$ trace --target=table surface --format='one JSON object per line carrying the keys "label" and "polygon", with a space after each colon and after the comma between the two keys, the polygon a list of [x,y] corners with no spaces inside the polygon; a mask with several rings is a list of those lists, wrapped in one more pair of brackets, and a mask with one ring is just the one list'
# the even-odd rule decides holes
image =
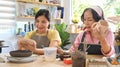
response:
{"label": "table surface", "polygon": [[[29,63],[12,63],[12,62],[10,62],[7,60],[6,54],[0,54],[0,57],[4,58],[5,61],[5,63],[0,63],[0,66],[2,66],[2,67],[53,67],[54,66],[54,67],[72,67],[72,64],[70,64],[68,65],[68,64],[64,64],[64,62],[59,60],[53,61],[53,62],[47,62],[47,61],[43,60],[43,56],[42,55],[37,56],[36,58],[38,58],[34,61],[33,62],[29,62]],[[89,58],[102,58],[103,56],[102,55],[87,55],[87,59],[89,59]],[[120,65],[112,65],[111,67],[120,67]],[[90,67],[90,66],[88,66],[88,63],[86,63],[86,67]],[[96,67],[96,66],[92,66],[92,67]],[[98,67],[98,66],[97,66]],[[103,67],[103,66],[102,67]]]}

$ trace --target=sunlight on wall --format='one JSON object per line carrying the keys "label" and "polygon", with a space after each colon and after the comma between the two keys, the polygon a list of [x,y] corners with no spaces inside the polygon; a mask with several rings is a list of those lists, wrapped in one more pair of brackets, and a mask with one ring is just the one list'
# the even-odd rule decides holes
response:
{"label": "sunlight on wall", "polygon": [[[113,1],[111,1],[112,3],[110,3],[110,5],[107,5],[109,1],[108,0],[93,0],[91,1],[91,0],[73,0],[73,2],[75,2],[75,4],[73,3],[73,5],[74,7],[73,7],[73,12],[75,12],[78,13],[77,15],[79,14],[82,14],[83,11],[82,9],[86,8],[86,5],[88,8],[89,6],[97,5],[100,6],[103,9],[104,15],[107,20],[107,17],[115,16],[116,15],[115,13],[116,13],[115,7],[110,6],[110,5],[113,5],[116,4],[116,1],[119,1],[119,0],[117,0],[113,2]],[[109,26],[114,33],[116,29],[116,26],[112,23],[110,21]],[[82,22],[79,23],[79,25],[82,25]],[[78,12],[75,11],[79,10]],[[77,1],[79,1],[78,3]],[[75,14],[75,13],[72,13]],[[77,4],[77,6],[76,5]],[[82,4],[80,5],[80,4]],[[75,9],[75,8],[77,8]],[[76,10],[76,9],[78,9]],[[110,7],[110,8],[109,7]],[[79,12],[79,13],[78,12]],[[81,16],[81,15],[80,15]],[[114,21],[113,21],[114,22]]]}
{"label": "sunlight on wall", "polygon": [[91,0],[93,1],[89,0],[81,0],[81,2],[85,4],[96,5],[103,6],[103,2],[104,3],[107,1],[105,0]]}

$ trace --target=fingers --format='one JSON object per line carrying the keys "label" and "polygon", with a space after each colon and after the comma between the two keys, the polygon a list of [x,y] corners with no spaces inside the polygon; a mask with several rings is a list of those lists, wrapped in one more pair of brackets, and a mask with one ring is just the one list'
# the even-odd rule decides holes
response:
{"label": "fingers", "polygon": [[25,38],[20,38],[22,39],[19,39],[18,43],[19,49],[26,48],[24,49],[33,50],[36,48],[36,42],[34,40]]}
{"label": "fingers", "polygon": [[33,51],[36,47],[34,46],[36,45],[22,45],[25,49]]}
{"label": "fingers", "polygon": [[91,28],[95,28],[97,24],[98,23],[93,23],[91,27]]}
{"label": "fingers", "polygon": [[95,28],[94,28],[92,32],[92,34],[95,38],[99,39],[98,38],[100,35],[99,31]]}
{"label": "fingers", "polygon": [[57,40],[53,40],[53,42],[52,40],[49,46],[50,47],[57,47],[58,45],[58,41]]}
{"label": "fingers", "polygon": [[36,42],[34,40],[30,39],[24,39],[26,38],[22,39],[19,41],[19,44],[24,45],[32,45],[30,46],[36,45]]}
{"label": "fingers", "polygon": [[23,48],[23,46],[19,44],[18,45],[18,50],[22,50]]}

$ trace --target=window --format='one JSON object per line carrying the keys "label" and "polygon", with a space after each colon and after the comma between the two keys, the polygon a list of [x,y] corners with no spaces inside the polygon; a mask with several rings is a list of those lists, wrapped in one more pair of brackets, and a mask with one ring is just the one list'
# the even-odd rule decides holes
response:
{"label": "window", "polygon": [[[90,6],[93,5],[100,5],[98,6],[102,7],[103,10],[106,17],[116,16],[120,16],[120,7],[119,9],[120,3],[119,5],[120,1],[120,0],[91,0],[93,1],[89,0],[72,0],[72,5],[73,13],[73,17],[74,15],[78,17],[79,16],[81,16],[81,14],[85,8]],[[114,5],[114,6],[113,7],[113,5]]]}
{"label": "window", "polygon": [[[4,38],[7,38],[11,36],[14,35],[15,32],[14,31],[15,30],[15,0],[0,0],[0,39],[4,39]],[[7,35],[7,36],[6,35]],[[6,37],[5,37],[6,36]]]}
{"label": "window", "polygon": [[[93,1],[89,0],[72,0],[72,15],[73,13],[72,18],[77,18],[78,19],[79,18],[80,19],[81,14],[82,14],[84,9],[92,5],[96,5],[100,6],[103,10],[104,12],[105,18],[112,20],[112,22],[110,21],[112,23],[108,23],[110,24],[110,29],[111,27],[112,31],[115,31],[116,27],[113,23],[119,23],[120,22],[119,17],[120,19],[120,7],[119,9],[120,5],[120,0],[91,0]],[[80,24],[82,24],[81,21]],[[115,17],[117,18],[114,18]]]}

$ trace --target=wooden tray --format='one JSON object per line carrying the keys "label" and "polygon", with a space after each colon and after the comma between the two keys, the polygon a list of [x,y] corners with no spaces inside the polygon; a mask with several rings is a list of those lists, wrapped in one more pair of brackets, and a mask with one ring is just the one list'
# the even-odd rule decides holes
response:
{"label": "wooden tray", "polygon": [[[99,59],[88,59],[87,62],[86,66],[87,65],[86,67],[100,67],[98,66],[103,67],[109,67],[109,66],[106,61],[107,60]],[[92,61],[91,62],[91,60],[92,60]]]}

